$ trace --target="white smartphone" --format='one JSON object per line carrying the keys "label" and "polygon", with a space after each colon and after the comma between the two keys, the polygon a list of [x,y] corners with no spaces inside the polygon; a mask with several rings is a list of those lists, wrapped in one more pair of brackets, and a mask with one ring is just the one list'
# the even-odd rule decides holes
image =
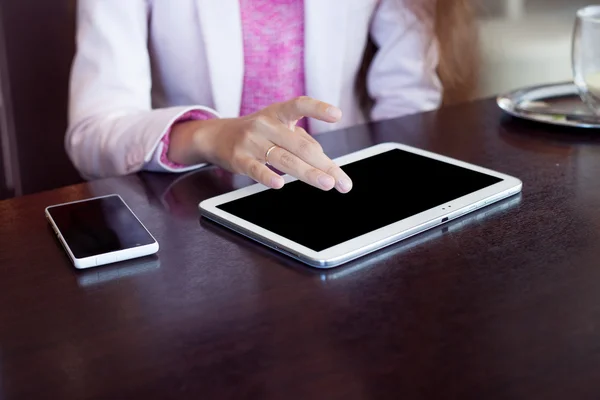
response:
{"label": "white smartphone", "polygon": [[159,249],[159,244],[119,195],[109,195],[85,200],[61,204],[48,207],[45,211],[46,217],[75,267],[79,269],[83,269],[146,256],[157,253]]}
{"label": "white smartphone", "polygon": [[285,176],[286,186],[280,190],[273,190],[257,184],[203,201],[199,206],[202,215],[235,231],[311,266],[321,268],[331,268],[365,255],[518,193],[522,190],[522,182],[514,177],[437,154],[396,143],[384,143],[341,157],[336,161],[355,183],[349,194],[340,194],[334,190],[325,192],[303,183],[289,176]]}

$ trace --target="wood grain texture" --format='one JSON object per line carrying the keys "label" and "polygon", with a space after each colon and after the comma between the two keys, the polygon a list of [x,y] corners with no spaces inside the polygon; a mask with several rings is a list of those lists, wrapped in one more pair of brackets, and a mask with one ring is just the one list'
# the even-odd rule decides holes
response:
{"label": "wood grain texture", "polygon": [[[329,272],[309,269],[199,218],[197,202],[249,182],[210,168],[182,177],[149,174],[105,180],[0,202],[0,399],[195,399],[199,398],[320,399],[595,399],[599,393],[600,281],[600,136],[595,132],[552,129],[503,117],[491,100],[337,132],[319,138],[330,155],[337,156],[383,141],[399,141],[521,177],[524,182],[524,194]],[[80,272],[71,267],[44,220],[43,211],[46,205],[114,192],[121,194],[162,245],[157,257]],[[390,175],[390,184],[405,171],[381,171]]]}

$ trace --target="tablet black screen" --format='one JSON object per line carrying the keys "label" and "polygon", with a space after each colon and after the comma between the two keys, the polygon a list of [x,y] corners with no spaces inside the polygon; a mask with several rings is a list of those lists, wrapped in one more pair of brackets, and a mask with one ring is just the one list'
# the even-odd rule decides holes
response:
{"label": "tablet black screen", "polygon": [[399,221],[497,183],[502,179],[398,149],[394,149],[375,156],[351,163],[341,167],[353,181],[353,190],[347,194],[341,194],[334,190],[326,192],[298,181],[287,184],[281,190],[268,190],[217,206],[222,210],[318,252]]}

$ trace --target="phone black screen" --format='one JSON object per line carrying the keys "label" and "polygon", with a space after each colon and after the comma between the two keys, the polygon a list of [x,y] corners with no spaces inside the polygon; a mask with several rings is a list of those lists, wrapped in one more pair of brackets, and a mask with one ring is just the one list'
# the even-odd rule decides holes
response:
{"label": "phone black screen", "polygon": [[117,195],[51,207],[48,210],[60,233],[72,251],[74,256],[79,259],[151,244],[155,242],[153,238],[121,199]]}

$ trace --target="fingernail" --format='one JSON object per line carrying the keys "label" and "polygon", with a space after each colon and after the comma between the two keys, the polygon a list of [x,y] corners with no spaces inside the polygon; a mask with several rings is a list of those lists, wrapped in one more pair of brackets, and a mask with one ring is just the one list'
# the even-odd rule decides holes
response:
{"label": "fingernail", "polygon": [[349,179],[343,178],[342,178],[338,181],[338,185],[341,190],[342,191],[346,193],[350,191],[352,188],[352,183]]}
{"label": "fingernail", "polygon": [[280,177],[272,177],[270,181],[271,185],[270,186],[275,189],[279,189],[279,188],[283,187],[282,180]]}
{"label": "fingernail", "polygon": [[328,115],[333,118],[338,119],[340,119],[342,116],[342,112],[339,108],[331,106],[327,110]]}
{"label": "fingernail", "polygon": [[332,189],[335,185],[335,181],[331,176],[327,175],[320,175],[318,178],[318,182],[322,188],[328,190]]}

